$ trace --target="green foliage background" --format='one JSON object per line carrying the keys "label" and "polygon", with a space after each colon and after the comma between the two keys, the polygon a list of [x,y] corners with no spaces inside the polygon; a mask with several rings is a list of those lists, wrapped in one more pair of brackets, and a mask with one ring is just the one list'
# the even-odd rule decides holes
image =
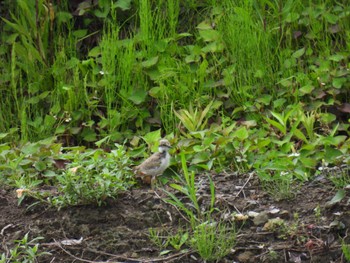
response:
{"label": "green foliage background", "polygon": [[345,1],[259,1],[247,0],[225,1],[132,0],[106,1],[69,1],[20,0],[2,2],[2,14],[1,26],[0,67],[1,76],[0,132],[12,134],[6,140],[34,141],[57,134],[65,144],[90,143],[108,136],[114,141],[120,141],[133,135],[142,135],[161,126],[166,134],[176,131],[177,120],[173,110],[187,109],[191,106],[204,107],[212,101],[222,104],[211,111],[212,121],[219,122],[223,115],[236,120],[244,119],[261,121],[269,110],[281,112],[289,105],[299,104],[304,111],[315,111],[329,114],[320,116],[329,124],[340,122],[348,127],[348,122],[344,115],[349,112],[348,100],[349,96],[349,7]]}
{"label": "green foliage background", "polygon": [[[254,169],[265,180],[280,180],[279,185],[289,187],[291,179],[307,180],[317,167],[332,165],[349,165],[349,86],[350,8],[346,1],[257,1],[251,0],[193,1],[165,0],[71,1],[18,0],[1,2],[6,11],[1,13],[0,78],[0,137],[5,143],[2,147],[33,142],[55,136],[62,146],[81,145],[109,149],[116,142],[128,142],[130,157],[145,157],[145,147],[140,138],[153,150],[159,137],[166,135],[176,147],[174,151],[183,150],[192,170],[232,169],[244,172]],[[181,163],[176,154],[173,163]]]}

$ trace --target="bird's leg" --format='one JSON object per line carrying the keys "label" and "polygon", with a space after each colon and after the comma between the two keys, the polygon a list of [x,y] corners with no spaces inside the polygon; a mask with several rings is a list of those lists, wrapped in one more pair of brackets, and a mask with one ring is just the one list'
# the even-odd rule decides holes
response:
{"label": "bird's leg", "polygon": [[154,190],[155,180],[156,182],[156,176],[152,176],[151,181],[151,189]]}

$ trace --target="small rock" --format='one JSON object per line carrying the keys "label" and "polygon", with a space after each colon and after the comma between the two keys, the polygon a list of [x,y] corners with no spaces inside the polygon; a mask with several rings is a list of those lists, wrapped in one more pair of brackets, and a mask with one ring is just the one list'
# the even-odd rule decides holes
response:
{"label": "small rock", "polygon": [[285,219],[289,219],[290,218],[290,214],[288,210],[282,210],[279,215],[280,215],[281,218]]}
{"label": "small rock", "polygon": [[246,251],[244,252],[239,254],[237,258],[239,262],[244,263],[254,262],[254,254],[250,251]]}
{"label": "small rock", "polygon": [[264,212],[259,213],[253,220],[254,225],[259,226],[257,225],[261,225],[268,221],[269,218],[267,212],[264,211]]}
{"label": "small rock", "polygon": [[272,208],[269,212],[269,213],[274,214],[276,214],[280,212],[280,209],[276,208]]}
{"label": "small rock", "polygon": [[263,228],[264,231],[274,231],[285,223],[286,222],[282,219],[278,217],[276,218],[275,218],[268,220],[267,224],[266,222]]}
{"label": "small rock", "polygon": [[254,218],[259,215],[259,213],[254,211],[249,211],[248,214],[248,216]]}
{"label": "small rock", "polygon": [[234,216],[233,214],[234,220],[239,221],[245,221],[249,218],[248,215],[240,214],[235,214]]}

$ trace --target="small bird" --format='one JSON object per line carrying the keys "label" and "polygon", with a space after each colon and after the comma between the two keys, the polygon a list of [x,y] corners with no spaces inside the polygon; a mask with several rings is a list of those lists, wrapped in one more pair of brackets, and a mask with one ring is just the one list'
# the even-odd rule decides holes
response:
{"label": "small bird", "polygon": [[151,188],[153,189],[153,185],[155,180],[157,176],[162,175],[164,171],[168,168],[170,161],[170,155],[168,152],[171,147],[169,141],[165,139],[161,139],[159,142],[158,152],[157,152],[153,154],[139,165],[134,168],[135,173],[136,171],[137,177],[141,177],[144,182],[150,184],[151,184]]}

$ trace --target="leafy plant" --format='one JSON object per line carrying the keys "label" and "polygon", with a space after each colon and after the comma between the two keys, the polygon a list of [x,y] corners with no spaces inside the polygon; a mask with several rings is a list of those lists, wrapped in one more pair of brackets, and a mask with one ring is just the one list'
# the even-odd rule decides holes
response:
{"label": "leafy plant", "polygon": [[[170,184],[171,187],[185,195],[190,201],[194,211],[190,208],[186,207],[186,205],[179,199],[173,193],[166,191],[170,198],[166,201],[174,205],[184,212],[188,216],[189,220],[192,225],[204,218],[205,213],[203,214],[199,205],[197,195],[197,189],[195,183],[195,172],[189,172],[187,168],[185,155],[183,151],[180,154],[181,158],[181,162],[184,175],[184,178],[178,177],[182,184]],[[214,208],[215,198],[215,189],[213,181],[209,177],[211,194],[210,207],[206,213],[212,213]]]}
{"label": "leafy plant", "polygon": [[[216,110],[221,104],[222,103],[218,102],[211,101],[203,110],[199,110],[197,107],[195,110],[191,104],[189,110],[184,110],[184,109],[177,111],[174,112],[181,122],[185,127],[189,133],[190,134],[193,134],[195,132],[204,130],[206,128],[208,120],[213,114],[214,113],[209,111],[212,110]],[[186,132],[182,132],[186,136],[188,133]]]}
{"label": "leafy plant", "polygon": [[[188,232],[181,229],[177,230],[175,234],[168,233],[167,231],[159,231],[155,229],[151,228],[149,230],[149,236],[152,242],[158,247],[162,249],[164,249],[170,246],[174,249],[178,251],[182,248],[183,245],[187,242],[189,237],[189,233]],[[163,255],[166,253],[171,252],[168,250],[164,250],[160,253]]]}
{"label": "leafy plant", "polygon": [[350,173],[349,169],[347,165],[343,165],[339,167],[327,168],[327,167],[324,169],[323,170],[327,175],[327,176],[338,189],[341,189],[349,185],[350,185]]}
{"label": "leafy plant", "polygon": [[116,198],[119,193],[129,188],[133,183],[133,174],[129,165],[129,159],[125,152],[122,145],[116,144],[116,149],[108,153],[101,150],[90,151],[83,153],[78,151],[73,155],[73,159],[62,174],[57,177],[59,195],[51,198],[49,202],[58,207],[82,204],[89,204],[91,203],[101,205],[105,202],[107,198]]}
{"label": "leafy plant", "polygon": [[297,185],[298,185],[296,180],[294,180],[292,174],[291,174],[287,172],[280,172],[282,173],[277,173],[268,179],[266,180],[263,179],[261,180],[263,188],[272,198],[278,201],[287,199],[291,199],[295,197]]}
{"label": "leafy plant", "polygon": [[346,243],[345,242],[343,238],[341,246],[342,250],[344,256],[347,261],[350,261],[350,245]]}
{"label": "leafy plant", "polygon": [[[190,223],[191,228],[193,232],[190,236],[190,246],[198,252],[203,259],[208,260],[216,260],[220,259],[228,254],[236,242],[236,234],[233,227],[228,227],[226,223],[220,221],[216,222],[213,215],[215,202],[215,187],[213,182],[209,176],[210,198],[210,204],[208,208],[202,209],[199,205],[197,197],[197,191],[195,183],[195,176],[194,172],[190,173],[187,168],[185,154],[181,152],[182,169],[184,174],[184,179],[178,178],[182,184],[171,184],[170,186],[181,193],[190,200],[190,208],[174,194],[167,191],[166,192],[170,198],[166,201],[175,206],[184,212]],[[185,235],[175,238],[176,244],[182,244],[184,240],[187,240],[188,236],[185,232]],[[192,205],[194,209],[190,209]]]}
{"label": "leafy plant", "polygon": [[223,222],[216,222],[206,221],[196,226],[193,232],[193,235],[190,241],[192,246],[199,254],[203,259],[208,261],[219,260],[229,254],[232,249],[236,243],[236,233],[234,228],[228,226]]}
{"label": "leafy plant", "polygon": [[2,263],[17,262],[37,262],[38,259],[42,256],[46,255],[50,255],[50,253],[46,252],[40,252],[39,249],[39,245],[38,241],[44,238],[40,237],[37,237],[30,240],[29,237],[29,233],[27,233],[21,240],[17,240],[14,242],[15,246],[9,250],[5,253],[5,252],[1,254],[0,262]]}

